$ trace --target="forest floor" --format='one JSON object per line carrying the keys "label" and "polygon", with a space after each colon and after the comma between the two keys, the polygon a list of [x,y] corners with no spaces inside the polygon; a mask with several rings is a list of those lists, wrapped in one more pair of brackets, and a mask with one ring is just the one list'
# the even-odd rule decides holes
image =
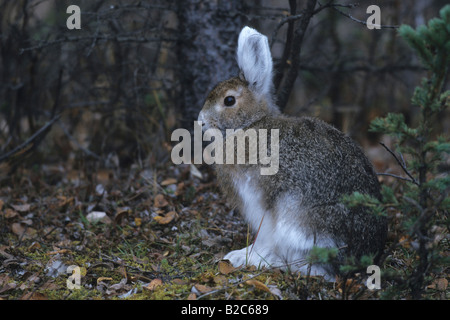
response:
{"label": "forest floor", "polygon": [[[127,171],[100,169],[89,175],[82,171],[57,165],[20,169],[0,188],[0,299],[30,299],[34,300],[73,299],[77,300],[94,299],[259,299],[263,300],[322,299],[379,299],[390,284],[382,281],[382,290],[368,290],[364,282],[367,275],[363,274],[351,279],[339,279],[335,282],[327,282],[322,278],[273,269],[233,268],[227,261],[221,260],[228,251],[245,247],[253,238],[241,217],[227,206],[216,185],[213,171],[207,167],[198,168],[186,165],[149,170],[135,168]],[[428,297],[440,299],[448,297],[447,278],[438,275],[426,293]],[[408,257],[400,252],[392,253],[388,268],[408,268]]]}

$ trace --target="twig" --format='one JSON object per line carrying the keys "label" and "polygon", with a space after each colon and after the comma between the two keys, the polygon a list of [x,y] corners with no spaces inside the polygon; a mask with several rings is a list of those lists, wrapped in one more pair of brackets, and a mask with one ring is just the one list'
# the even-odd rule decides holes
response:
{"label": "twig", "polygon": [[0,162],[2,162],[6,160],[13,155],[27,148],[30,148],[34,146],[36,146],[32,144],[41,137],[43,135],[44,137],[46,133],[56,121],[60,118],[61,114],[60,114],[56,116],[37,131],[30,137],[24,142],[12,150],[1,156],[0,157]]}
{"label": "twig", "polygon": [[[401,179],[409,181],[419,186],[420,185],[414,177],[410,174],[405,165],[403,157],[402,156],[403,162],[397,157],[393,151],[382,142],[379,142],[395,159],[402,169],[410,179],[404,178]],[[391,175],[389,174],[384,174],[387,175]],[[398,178],[400,178],[399,176]]]}
{"label": "twig", "polygon": [[[364,25],[367,26],[367,22],[365,21],[360,20],[356,18],[351,15],[344,12],[338,9],[337,6],[332,6],[334,10],[335,10],[342,15],[347,17],[353,21]],[[400,27],[396,25],[376,25],[379,26],[381,28],[387,28],[396,29]]]}
{"label": "twig", "polygon": [[236,287],[245,282],[253,279],[266,272],[271,269],[266,269],[248,278],[243,279],[231,285],[228,285],[218,289],[210,291],[204,294],[197,297],[197,300],[199,300],[209,295],[226,290],[230,289],[231,288]]}
{"label": "twig", "polygon": [[102,158],[95,153],[86,148],[83,147],[68,131],[62,123],[58,123],[60,127],[69,140],[70,140],[81,150],[89,156],[92,157],[97,160],[101,160]]}
{"label": "twig", "polygon": [[19,51],[19,54],[23,54],[25,52],[39,49],[68,42],[76,42],[80,41],[91,40],[96,43],[98,41],[113,41],[126,43],[130,42],[139,43],[158,42],[163,41],[174,42],[178,40],[177,38],[171,38],[157,37],[155,38],[137,37],[119,36],[105,35],[87,35],[89,36],[69,37],[65,37],[50,41],[47,41],[37,45],[25,48],[21,48]]}
{"label": "twig", "polygon": [[388,173],[376,173],[377,175],[384,176],[390,176],[398,179],[407,181],[412,182],[414,182],[411,179],[400,176],[394,174]]}

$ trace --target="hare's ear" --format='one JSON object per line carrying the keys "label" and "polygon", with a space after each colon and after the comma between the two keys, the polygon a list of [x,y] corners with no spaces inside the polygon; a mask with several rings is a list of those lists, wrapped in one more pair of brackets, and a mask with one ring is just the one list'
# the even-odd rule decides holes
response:
{"label": "hare's ear", "polygon": [[272,86],[272,72],[273,64],[267,37],[261,34],[255,30],[249,27],[244,27],[240,33],[238,41],[237,56],[237,61],[242,75],[249,84],[250,88],[260,95],[270,95]]}

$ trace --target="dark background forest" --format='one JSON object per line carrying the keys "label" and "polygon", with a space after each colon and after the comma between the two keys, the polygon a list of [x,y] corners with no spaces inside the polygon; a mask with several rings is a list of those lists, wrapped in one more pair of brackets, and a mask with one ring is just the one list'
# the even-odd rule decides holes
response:
{"label": "dark background forest", "polygon": [[[400,24],[418,27],[437,15],[447,0],[320,1],[270,0],[248,1],[159,0],[141,1],[102,0],[92,1],[17,0],[0,2],[0,209],[0,257],[4,262],[0,271],[0,298],[10,294],[17,298],[58,298],[44,288],[58,288],[53,280],[46,280],[42,273],[27,269],[27,285],[21,284],[19,276],[1,277],[18,266],[8,260],[15,259],[23,264],[31,258],[17,248],[27,242],[26,251],[66,254],[60,250],[82,253],[96,241],[110,241],[105,247],[111,248],[129,235],[122,229],[105,232],[110,236],[119,235],[118,240],[95,239],[90,245],[92,235],[81,230],[75,231],[62,220],[80,221],[87,227],[86,215],[94,210],[106,213],[115,224],[122,227],[130,221],[130,234],[137,238],[143,234],[151,249],[140,256],[141,243],[133,244],[133,259],[150,259],[154,273],[164,269],[166,278],[147,274],[143,262],[133,270],[149,281],[160,278],[162,285],[175,280],[164,263],[184,250],[197,256],[199,244],[209,247],[204,235],[185,231],[192,237],[189,241],[181,237],[187,210],[202,222],[203,214],[214,206],[202,207],[199,202],[210,201],[225,206],[224,200],[202,192],[216,192],[213,175],[208,168],[176,167],[170,161],[171,131],[181,127],[191,130],[208,92],[219,82],[237,74],[235,55],[238,34],[246,24],[268,36],[274,60],[276,98],[282,111],[293,116],[316,116],[332,124],[352,137],[362,146],[378,172],[402,173],[394,158],[379,145],[380,141],[391,147],[394,143],[391,137],[369,131],[369,122],[390,112],[402,113],[408,126],[417,123],[421,111],[410,103],[414,90],[427,72],[416,55],[396,31]],[[311,298],[312,287],[292,278],[287,290],[289,298]],[[381,29],[368,30],[366,8],[373,3],[381,8]],[[66,25],[68,5],[81,7],[81,30],[69,30]],[[102,296],[130,292],[132,279],[129,273],[121,287],[96,286]],[[432,123],[436,131],[448,135],[450,123],[448,109]],[[123,275],[111,250],[106,260],[115,276]],[[176,221],[179,235],[164,236],[166,244],[154,240],[170,232],[167,226]],[[246,226],[237,227],[225,221],[227,228],[243,230],[244,235],[230,237],[234,241],[245,241]],[[209,232],[209,237],[219,241],[232,240],[218,230]],[[330,294],[329,298],[349,297],[352,292],[341,288],[336,295]],[[198,286],[190,292],[200,296],[212,292]],[[217,283],[215,277],[205,279],[198,276],[195,283]],[[179,286],[192,287],[192,283],[180,276]],[[450,161],[444,158],[440,171],[448,171]],[[42,265],[48,267],[54,262],[52,253]],[[89,270],[84,282],[98,279]],[[270,285],[270,297],[282,297]],[[30,276],[39,277],[37,284],[30,285]],[[253,289],[265,291],[258,283],[253,282]],[[380,176],[381,181],[394,181],[392,177]],[[53,216],[65,212],[69,218]],[[67,291],[61,298],[73,297]],[[69,257],[78,264],[83,264],[73,256]],[[44,290],[38,296],[36,286]],[[39,247],[30,247],[38,241]]]}
{"label": "dark background forest", "polygon": [[[128,167],[135,164],[167,162],[167,143],[174,128],[181,127],[191,129],[207,93],[216,83],[238,73],[235,58],[236,39],[241,28],[248,24],[268,36],[275,62],[277,94],[283,111],[294,116],[309,115],[318,116],[349,134],[366,147],[376,143],[380,137],[367,134],[368,123],[375,117],[392,111],[403,113],[408,122],[414,121],[416,110],[410,106],[411,93],[423,74],[423,67],[397,34],[395,28],[369,29],[343,14],[365,22],[369,15],[365,12],[371,1],[360,1],[357,6],[351,1],[335,2],[342,5],[318,10],[307,26],[295,59],[291,57],[294,36],[288,30],[295,27],[285,18],[301,13],[306,1],[290,6],[294,1],[75,1],[4,1],[1,5],[1,21],[0,142],[2,155],[11,151],[57,115],[62,116],[33,143],[40,146],[26,165],[62,163],[72,166],[81,159],[102,166]],[[381,9],[381,24],[387,26],[397,26],[401,24],[421,25],[436,14],[446,1],[387,1],[376,1]],[[68,30],[66,9],[72,3],[81,7],[82,30]],[[290,63],[295,63],[294,84],[285,83],[292,68]],[[444,126],[448,119],[442,116],[440,125]]]}

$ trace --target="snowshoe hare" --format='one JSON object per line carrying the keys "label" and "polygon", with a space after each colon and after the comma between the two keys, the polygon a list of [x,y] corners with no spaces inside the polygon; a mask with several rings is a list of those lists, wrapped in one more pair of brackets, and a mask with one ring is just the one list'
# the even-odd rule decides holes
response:
{"label": "snowshoe hare", "polygon": [[[331,281],[339,271],[339,266],[349,256],[375,255],[382,250],[387,232],[386,220],[365,211],[363,207],[348,208],[341,203],[342,196],[356,191],[380,198],[380,187],[372,166],[361,150],[351,139],[335,128],[318,119],[309,117],[294,118],[281,114],[272,96],[272,60],[267,37],[246,26],[238,37],[237,60],[240,71],[239,76],[219,83],[209,94],[198,118],[202,123],[203,130],[214,128],[226,134],[226,129],[268,129],[279,129],[278,173],[261,175],[261,164],[215,164],[219,183],[228,200],[235,206],[247,221],[256,235],[254,243],[246,248],[230,252],[225,256],[234,266],[249,265],[286,268],[304,273],[308,272],[312,275],[322,275]],[[339,248],[339,253],[334,264],[307,265],[307,258],[313,246],[328,248]]]}

